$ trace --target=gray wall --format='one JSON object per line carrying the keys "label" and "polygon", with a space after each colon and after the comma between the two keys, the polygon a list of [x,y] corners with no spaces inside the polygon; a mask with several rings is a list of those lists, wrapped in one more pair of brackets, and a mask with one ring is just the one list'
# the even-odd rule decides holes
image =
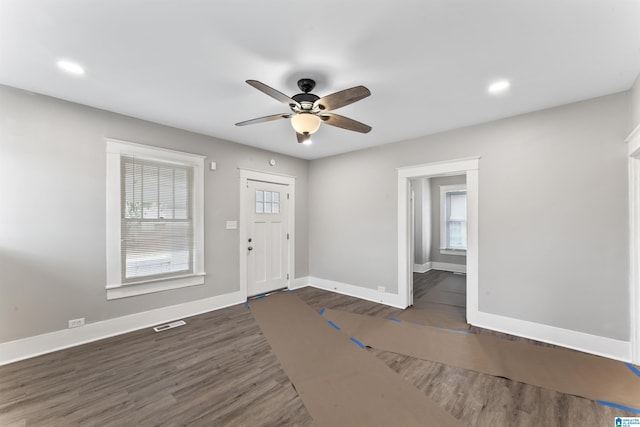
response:
{"label": "gray wall", "polygon": [[431,216],[432,220],[430,225],[431,229],[431,261],[454,264],[466,265],[466,256],[444,254],[440,254],[440,215],[441,211],[440,202],[440,186],[445,185],[466,184],[466,175],[457,175],[459,176],[435,177],[430,179],[431,195]]}
{"label": "gray wall", "polygon": [[635,81],[635,82],[631,89],[631,104],[632,102],[631,111],[631,124],[630,131],[636,128],[634,127],[640,126],[640,73]]}
{"label": "gray wall", "polygon": [[[0,86],[0,342],[8,341],[67,328],[67,319],[85,317],[88,323],[232,292],[239,290],[239,253],[238,230],[225,230],[225,220],[239,220],[239,167],[296,176],[296,277],[308,275],[307,196],[308,162],[55,99]],[[206,155],[206,162],[217,161],[218,171],[205,170],[205,265],[207,274],[205,285],[110,301],[106,301],[105,233],[106,185],[104,136]],[[277,167],[268,167],[269,158],[277,159]]]}
{"label": "gray wall", "polygon": [[414,264],[422,265],[431,260],[431,191],[428,178],[420,178],[411,180],[412,190],[414,194]]}
{"label": "gray wall", "polygon": [[625,141],[630,120],[629,92],[625,92],[587,101],[430,136],[313,161],[309,173],[309,221],[312,226],[309,235],[309,269],[312,276],[374,289],[384,285],[389,292],[397,292],[397,167],[480,156],[479,187],[479,307],[481,311],[621,340],[629,340],[627,156]]}

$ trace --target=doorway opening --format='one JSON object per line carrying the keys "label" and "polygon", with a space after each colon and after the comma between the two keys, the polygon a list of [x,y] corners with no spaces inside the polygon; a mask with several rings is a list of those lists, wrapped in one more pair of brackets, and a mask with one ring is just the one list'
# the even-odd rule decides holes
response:
{"label": "doorway opening", "polygon": [[239,234],[240,270],[240,292],[244,298],[290,287],[295,274],[294,268],[295,264],[295,178],[286,176],[240,169],[240,211]]}
{"label": "doorway opening", "polygon": [[412,233],[413,265],[412,283],[413,295],[413,311],[430,311],[431,317],[426,313],[421,313],[425,320],[438,320],[441,326],[451,325],[466,329],[466,251],[467,247],[466,202],[466,174],[411,178],[411,186],[413,217]]}
{"label": "doorway opening", "polygon": [[[466,182],[466,290],[465,302],[467,323],[473,324],[477,318],[478,308],[478,176],[479,158],[457,160],[398,168],[398,281],[399,301],[406,307],[414,304],[413,272],[414,268],[413,239],[414,213],[412,209],[413,201],[411,195],[411,181],[420,178],[432,178],[445,176],[464,175]],[[455,248],[437,248],[446,250]]]}

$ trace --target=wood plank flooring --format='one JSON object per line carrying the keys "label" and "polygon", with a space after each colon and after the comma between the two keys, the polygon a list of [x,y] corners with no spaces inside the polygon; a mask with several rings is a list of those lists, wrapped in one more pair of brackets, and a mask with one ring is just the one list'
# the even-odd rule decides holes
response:
{"label": "wood plank flooring", "polygon": [[[0,367],[0,426],[311,426],[313,422],[297,393],[284,373],[248,309],[240,305],[186,319],[188,325],[160,333],[146,329]],[[592,401],[508,380],[388,352],[370,351],[467,426],[610,426],[615,416],[636,416]],[[396,316],[401,310],[312,288],[304,288],[295,293],[315,309],[324,307],[384,317]],[[437,285],[447,273],[430,272],[416,276],[414,294],[418,298]],[[522,339],[473,328],[473,332],[496,334],[509,339]]]}

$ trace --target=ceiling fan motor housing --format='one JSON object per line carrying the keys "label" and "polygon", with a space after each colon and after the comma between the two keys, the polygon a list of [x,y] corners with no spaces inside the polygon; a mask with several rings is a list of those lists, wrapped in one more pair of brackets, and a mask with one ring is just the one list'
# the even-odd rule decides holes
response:
{"label": "ceiling fan motor housing", "polygon": [[[299,103],[302,108],[301,111],[312,111],[314,102],[320,98],[316,95],[308,92],[314,89],[316,84],[314,80],[306,78],[298,80],[298,88],[304,92],[293,96],[292,95],[292,99]],[[320,110],[324,109],[323,106],[318,106]]]}
{"label": "ceiling fan motor housing", "polygon": [[312,111],[314,102],[320,98],[314,94],[306,93],[301,93],[293,96],[292,95],[292,99],[299,103],[302,108],[302,111]]}

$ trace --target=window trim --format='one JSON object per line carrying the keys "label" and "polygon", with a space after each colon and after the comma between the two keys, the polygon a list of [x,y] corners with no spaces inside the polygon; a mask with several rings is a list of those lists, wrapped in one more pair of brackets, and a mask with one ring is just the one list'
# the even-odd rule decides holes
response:
{"label": "window trim", "polygon": [[[105,138],[106,146],[106,256],[107,278],[106,291],[108,300],[204,284],[204,213],[204,156],[124,141],[109,138]],[[194,168],[193,183],[193,206],[194,246],[193,273],[183,276],[142,280],[129,283],[122,283],[121,247],[121,176],[120,159],[122,155],[134,155],[139,158],[189,166]]]}
{"label": "window trim", "polygon": [[467,188],[466,184],[455,184],[451,185],[441,185],[440,188],[440,254],[462,256],[466,256],[467,249],[456,249],[447,247],[446,234],[446,194],[451,192],[462,191],[466,192]]}

